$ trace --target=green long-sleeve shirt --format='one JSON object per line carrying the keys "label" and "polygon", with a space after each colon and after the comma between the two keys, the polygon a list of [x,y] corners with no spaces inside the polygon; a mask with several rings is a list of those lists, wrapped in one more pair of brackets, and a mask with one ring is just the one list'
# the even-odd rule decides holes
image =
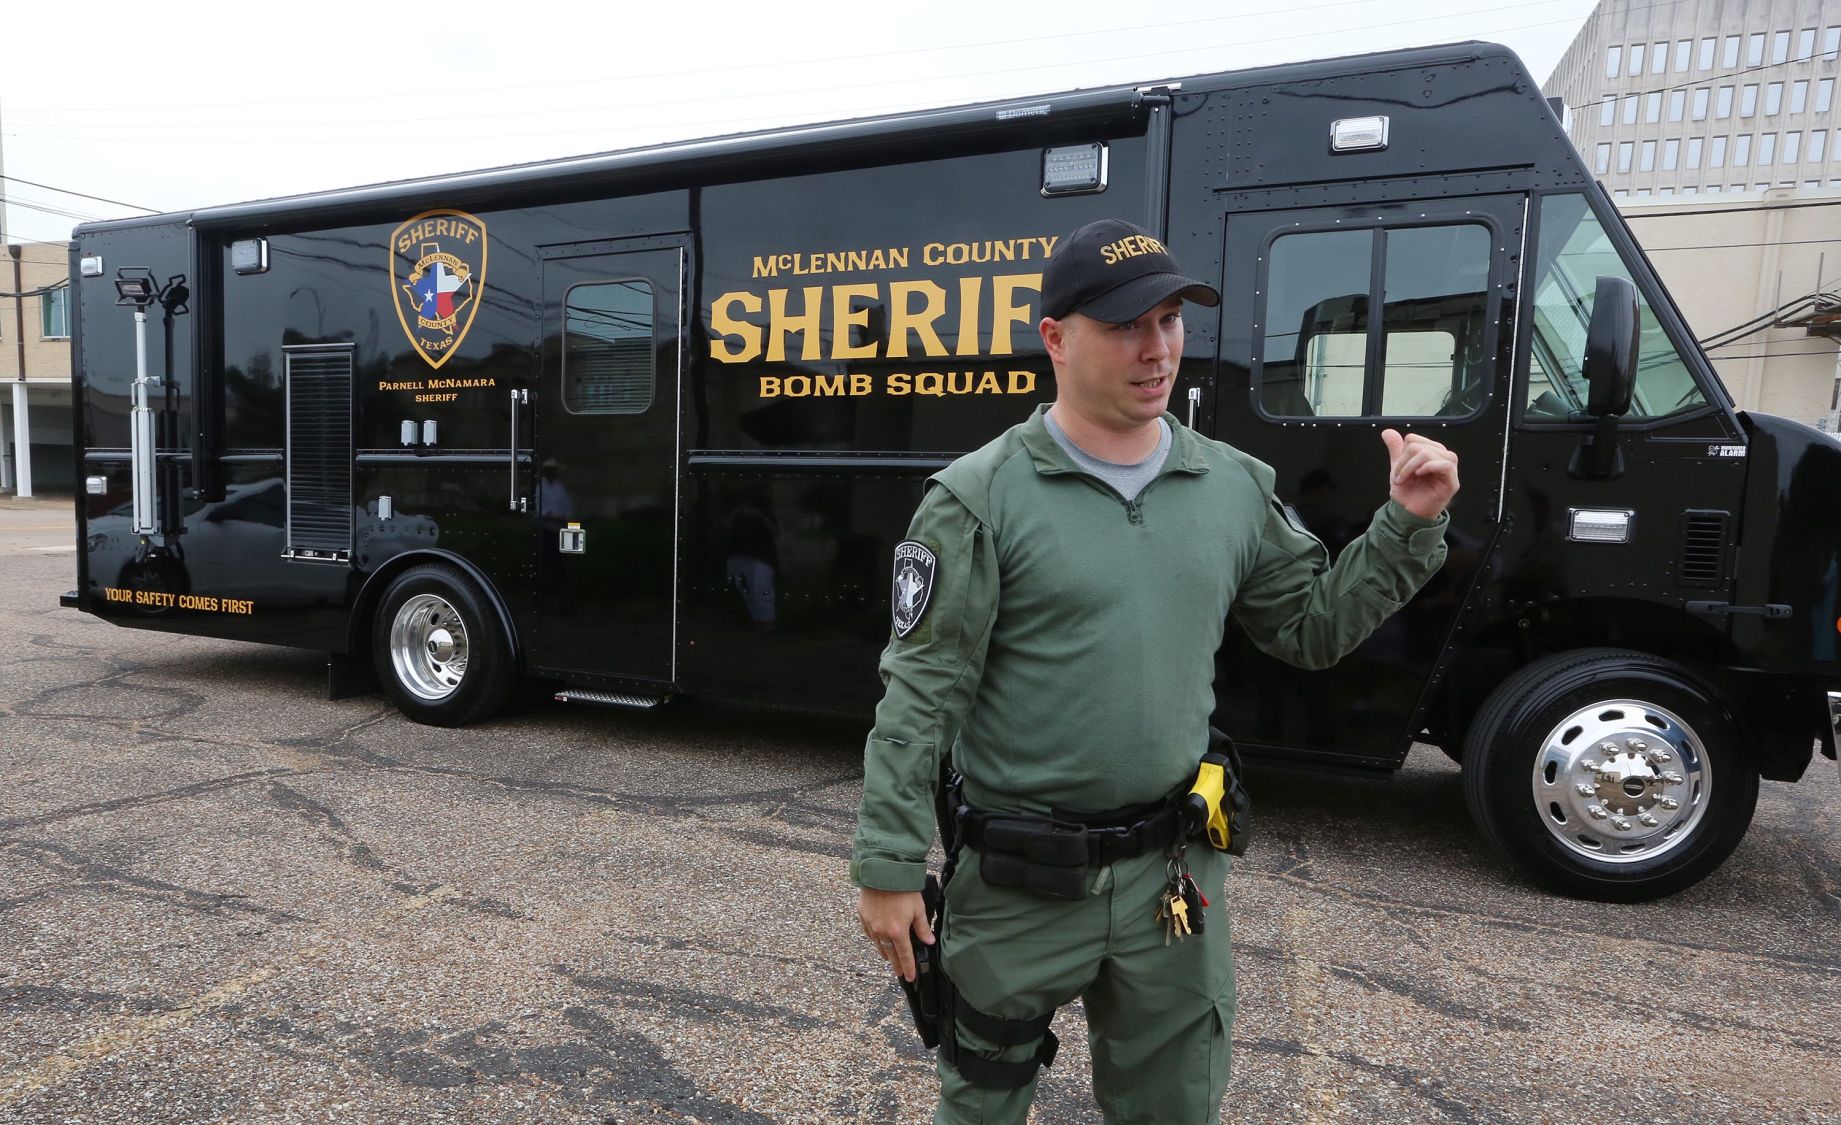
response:
{"label": "green long-sleeve shirt", "polygon": [[1413,594],[1443,562],[1445,517],[1424,521],[1389,501],[1331,567],[1323,544],[1296,524],[1273,493],[1274,470],[1225,444],[1204,438],[1167,416],[1175,437],[1164,468],[1132,503],[1077,467],[1047,431],[1040,412],[931,478],[908,534],[935,561],[919,619],[893,636],[879,663],[885,689],[865,751],[865,781],[851,871],[858,885],[896,891],[919,890],[934,829],[934,795],[941,753],[953,752],[970,801],[979,807],[1029,812],[1110,810],[1158,800],[1192,775],[1206,745],[1216,653],[1230,612],[1261,649],[1296,666],[1324,668],[1348,653]]}

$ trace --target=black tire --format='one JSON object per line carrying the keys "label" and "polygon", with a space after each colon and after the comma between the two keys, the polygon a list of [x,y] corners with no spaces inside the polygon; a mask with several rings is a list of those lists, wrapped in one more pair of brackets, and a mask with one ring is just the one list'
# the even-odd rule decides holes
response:
{"label": "black tire", "polygon": [[391,581],[379,603],[372,630],[372,657],[383,692],[405,716],[417,722],[442,727],[457,727],[492,716],[504,705],[516,683],[510,645],[496,613],[479,587],[454,567],[436,564],[414,566]]}
{"label": "black tire", "polygon": [[1758,791],[1758,771],[1740,750],[1739,734],[1715,694],[1679,664],[1643,653],[1617,649],[1580,649],[1543,658],[1513,674],[1492,693],[1472,722],[1465,741],[1462,782],[1469,811],[1489,843],[1537,881],[1565,895],[1610,902],[1637,902],[1668,895],[1691,885],[1717,868],[1737,846],[1752,819]]}

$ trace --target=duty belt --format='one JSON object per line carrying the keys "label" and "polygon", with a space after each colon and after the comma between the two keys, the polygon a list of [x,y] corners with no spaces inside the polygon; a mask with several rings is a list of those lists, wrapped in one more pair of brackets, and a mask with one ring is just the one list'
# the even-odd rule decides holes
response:
{"label": "duty belt", "polygon": [[954,791],[953,802],[957,841],[980,851],[980,876],[993,885],[1026,889],[1051,897],[1072,900],[1085,898],[1086,870],[1170,848],[1186,835],[1180,808],[1173,798],[1133,809],[1088,815],[1061,813],[1045,817],[976,809],[963,799],[962,792]]}

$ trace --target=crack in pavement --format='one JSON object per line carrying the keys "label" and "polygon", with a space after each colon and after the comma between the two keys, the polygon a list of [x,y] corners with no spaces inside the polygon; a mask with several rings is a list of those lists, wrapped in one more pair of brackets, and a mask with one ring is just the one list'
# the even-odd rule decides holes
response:
{"label": "crack in pavement", "polygon": [[152,899],[182,909],[214,917],[243,914],[290,922],[304,921],[303,916],[242,901],[243,895],[203,891],[131,873],[86,857],[71,848],[48,841],[0,838],[0,847],[56,873],[77,877],[78,883],[64,887],[65,891],[91,887]]}

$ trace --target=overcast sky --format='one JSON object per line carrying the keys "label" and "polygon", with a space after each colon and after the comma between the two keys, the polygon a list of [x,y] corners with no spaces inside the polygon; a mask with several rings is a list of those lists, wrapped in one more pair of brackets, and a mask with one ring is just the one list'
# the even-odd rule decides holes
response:
{"label": "overcast sky", "polygon": [[[1483,7],[1464,0],[1260,0],[1159,6],[1089,0],[1007,5],[997,0],[942,0],[915,4],[693,0],[643,5],[525,0],[493,5],[325,1],[298,4],[84,1],[9,5],[0,22],[0,141],[7,184],[6,241],[65,239],[76,219],[180,209],[807,122],[1164,78],[1415,45],[1477,39],[1508,44],[1543,82],[1592,9],[1595,0],[1509,0]],[[25,184],[20,179],[118,201],[108,204]]]}

